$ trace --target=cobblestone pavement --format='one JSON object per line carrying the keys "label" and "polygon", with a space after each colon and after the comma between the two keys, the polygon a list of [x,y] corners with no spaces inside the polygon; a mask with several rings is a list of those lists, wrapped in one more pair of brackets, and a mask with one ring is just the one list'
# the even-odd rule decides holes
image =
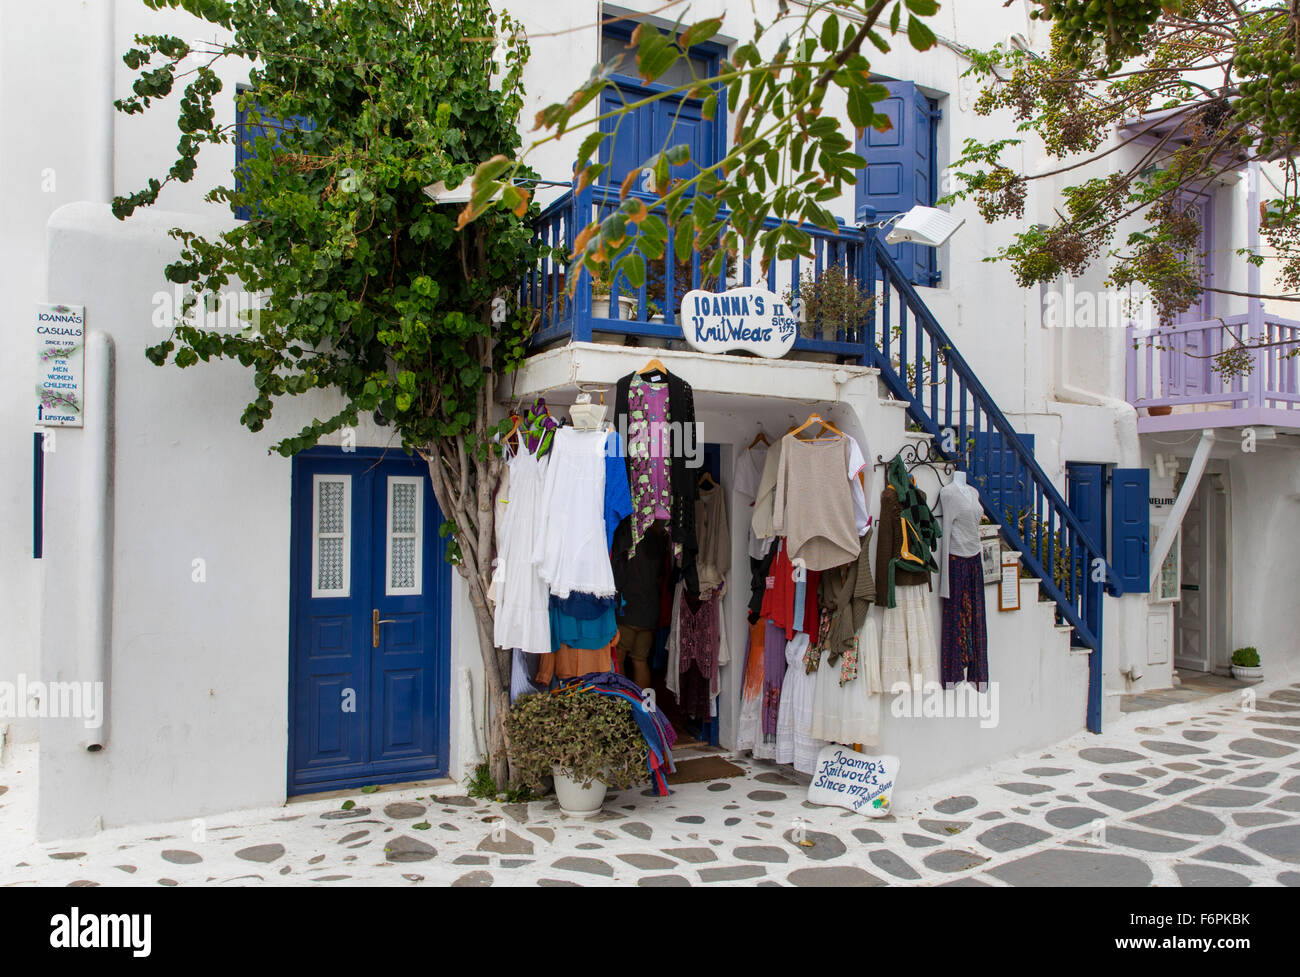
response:
{"label": "cobblestone pavement", "polygon": [[[1011,759],[933,788],[886,819],[872,820],[840,809],[808,806],[804,789],[773,766],[739,758],[746,777],[681,786],[666,800],[631,791],[610,796],[600,817],[585,821],[566,818],[550,799],[523,805],[500,805],[412,790],[355,795],[350,810],[337,798],[206,818],[200,842],[190,821],[109,831],[73,842],[37,844],[31,840],[35,751],[17,747],[0,771],[0,883],[11,885],[371,884],[536,885],[1030,885],[1183,886],[1300,885],[1300,689],[1299,685],[1259,687],[1254,711],[1244,710],[1236,694],[1123,718],[1101,737],[1079,734],[1050,749]],[[813,845],[795,844],[797,825]]]}

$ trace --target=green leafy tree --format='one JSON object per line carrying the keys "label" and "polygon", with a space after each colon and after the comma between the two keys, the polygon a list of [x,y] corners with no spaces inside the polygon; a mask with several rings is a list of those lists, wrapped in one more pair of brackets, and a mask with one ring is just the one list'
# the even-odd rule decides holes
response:
{"label": "green leafy tree", "polygon": [[[951,197],[972,199],[987,220],[1022,219],[1028,189],[1035,181],[1079,173],[1079,181],[1063,188],[1055,222],[1019,231],[993,259],[1008,262],[1021,285],[1028,286],[1082,273],[1100,258],[1108,261],[1110,284],[1143,287],[1165,323],[1194,304],[1204,291],[1199,248],[1201,221],[1185,194],[1207,189],[1219,175],[1253,162],[1282,171],[1281,187],[1263,205],[1261,249],[1238,253],[1256,266],[1275,258],[1281,287],[1300,292],[1300,187],[1295,160],[1300,137],[1300,6],[1292,2],[1239,3],[1233,0],[1041,0],[1034,13],[1052,24],[1046,52],[1002,48],[970,52],[971,74],[985,83],[976,112],[1010,111],[1018,123],[1018,136],[968,141],[954,166],[960,187]],[[1035,134],[1057,164],[1026,173],[1007,161],[1003,151]],[[1215,368],[1226,377],[1250,371],[1249,345],[1268,345],[1240,336],[1216,357]],[[1126,121],[1130,125],[1120,145],[1141,145],[1130,165],[1099,176],[1097,163],[1117,149],[1106,138]],[[1257,294],[1212,287],[1211,292],[1295,302],[1296,295]]]}
{"label": "green leafy tree", "polygon": [[425,458],[458,569],[468,584],[494,719],[489,726],[490,761],[498,784],[506,780],[509,658],[493,648],[491,610],[486,598],[494,533],[492,495],[502,461],[492,441],[496,385],[520,362],[529,323],[515,305],[521,271],[539,258],[528,225],[528,191],[511,187],[511,203],[467,228],[457,228],[457,208],[435,204],[421,189],[437,181],[456,187],[482,159],[518,155],[521,72],[530,50],[516,23],[480,0],[142,0],[148,8],[181,7],[224,31],[227,41],[195,46],[175,36],[138,36],[123,60],[139,74],[118,110],[139,114],[180,87],[177,155],[168,172],[113,203],[120,219],[155,202],[166,183],[192,181],[203,146],[233,144],[239,133],[213,107],[223,85],[213,65],[223,59],[248,59],[250,87],[235,96],[251,121],[266,127],[240,177],[212,188],[207,199],[249,209],[250,219],[213,238],[176,227],[181,256],[165,269],[168,280],[191,287],[191,301],[211,303],[238,287],[262,296],[259,312],[243,329],[210,329],[182,314],[167,339],[147,351],[151,360],[184,368],[214,359],[232,359],[249,369],[254,393],[240,420],[252,431],[263,429],[281,398],[315,393],[324,415],[275,446],[286,457],[374,412],[386,419],[403,449]]}

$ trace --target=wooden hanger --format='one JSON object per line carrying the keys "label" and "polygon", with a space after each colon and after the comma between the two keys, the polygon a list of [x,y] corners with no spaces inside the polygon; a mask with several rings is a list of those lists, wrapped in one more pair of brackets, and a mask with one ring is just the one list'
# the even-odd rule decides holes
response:
{"label": "wooden hanger", "polygon": [[653,358],[637,371],[638,375],[642,375],[655,370],[661,373],[667,374],[669,372],[659,359]]}
{"label": "wooden hanger", "polygon": [[710,472],[706,470],[701,476],[698,483],[701,487],[704,486],[706,481],[716,487],[718,483],[713,478]]}
{"label": "wooden hanger", "polygon": [[[828,430],[832,432],[837,436],[843,437],[843,433],[830,422],[825,420],[818,413],[812,413],[804,423],[791,430],[789,434],[793,435],[797,437],[800,432],[808,428],[814,424],[819,424],[822,431]],[[815,437],[809,440],[819,440]]]}
{"label": "wooden hanger", "polygon": [[770,442],[763,430],[760,429],[749,446],[749,449],[753,449],[760,441],[770,446]]}

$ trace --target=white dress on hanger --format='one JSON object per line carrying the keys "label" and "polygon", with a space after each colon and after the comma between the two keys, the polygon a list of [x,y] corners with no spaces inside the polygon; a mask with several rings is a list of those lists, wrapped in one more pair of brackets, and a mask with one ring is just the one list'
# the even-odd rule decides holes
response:
{"label": "white dress on hanger", "polygon": [[519,449],[508,460],[509,469],[508,500],[499,504],[498,555],[494,578],[497,583],[494,642],[497,647],[508,649],[517,648],[532,654],[551,653],[549,618],[549,594],[534,559],[534,531],[540,509],[543,484],[549,465],[549,458],[539,458],[536,453],[528,450],[521,436]]}
{"label": "white dress on hanger", "polygon": [[607,432],[603,429],[583,430],[563,427],[555,431],[538,520],[534,525],[536,536],[535,555],[542,579],[549,585],[550,593],[563,599],[576,592],[603,597],[614,596],[616,592],[604,523],[604,503]]}
{"label": "white dress on hanger", "polygon": [[881,682],[879,650],[875,622],[868,615],[858,636],[858,670],[855,678],[844,684],[840,682],[842,657],[832,664],[824,651],[816,677],[811,735],[819,739],[846,745],[876,745],[878,736]]}
{"label": "white dress on hanger", "polygon": [[783,683],[777,725],[776,763],[792,763],[797,771],[810,774],[815,770],[817,754],[823,744],[811,735],[816,684],[816,676],[806,674],[803,658],[810,642],[809,636],[802,632],[796,634],[787,644],[785,652],[787,667]]}

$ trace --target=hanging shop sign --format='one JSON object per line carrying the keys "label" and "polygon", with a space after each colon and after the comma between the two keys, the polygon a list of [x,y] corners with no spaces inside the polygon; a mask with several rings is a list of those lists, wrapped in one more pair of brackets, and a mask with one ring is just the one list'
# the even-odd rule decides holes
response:
{"label": "hanging shop sign", "polygon": [[85,314],[84,306],[38,304],[36,308],[35,327],[37,354],[37,368],[35,420],[38,425],[77,427],[83,426],[83,391]]}
{"label": "hanging shop sign", "polygon": [[791,350],[797,334],[797,320],[786,302],[764,287],[745,286],[718,293],[701,290],[691,290],[682,298],[680,317],[686,343],[696,350],[709,353],[721,353],[733,350],[745,350],[766,358],[779,358]]}
{"label": "hanging shop sign", "polygon": [[807,797],[808,803],[842,807],[869,817],[884,817],[890,813],[891,796],[900,765],[899,758],[891,755],[871,756],[840,745],[831,745],[822,749],[818,756]]}

